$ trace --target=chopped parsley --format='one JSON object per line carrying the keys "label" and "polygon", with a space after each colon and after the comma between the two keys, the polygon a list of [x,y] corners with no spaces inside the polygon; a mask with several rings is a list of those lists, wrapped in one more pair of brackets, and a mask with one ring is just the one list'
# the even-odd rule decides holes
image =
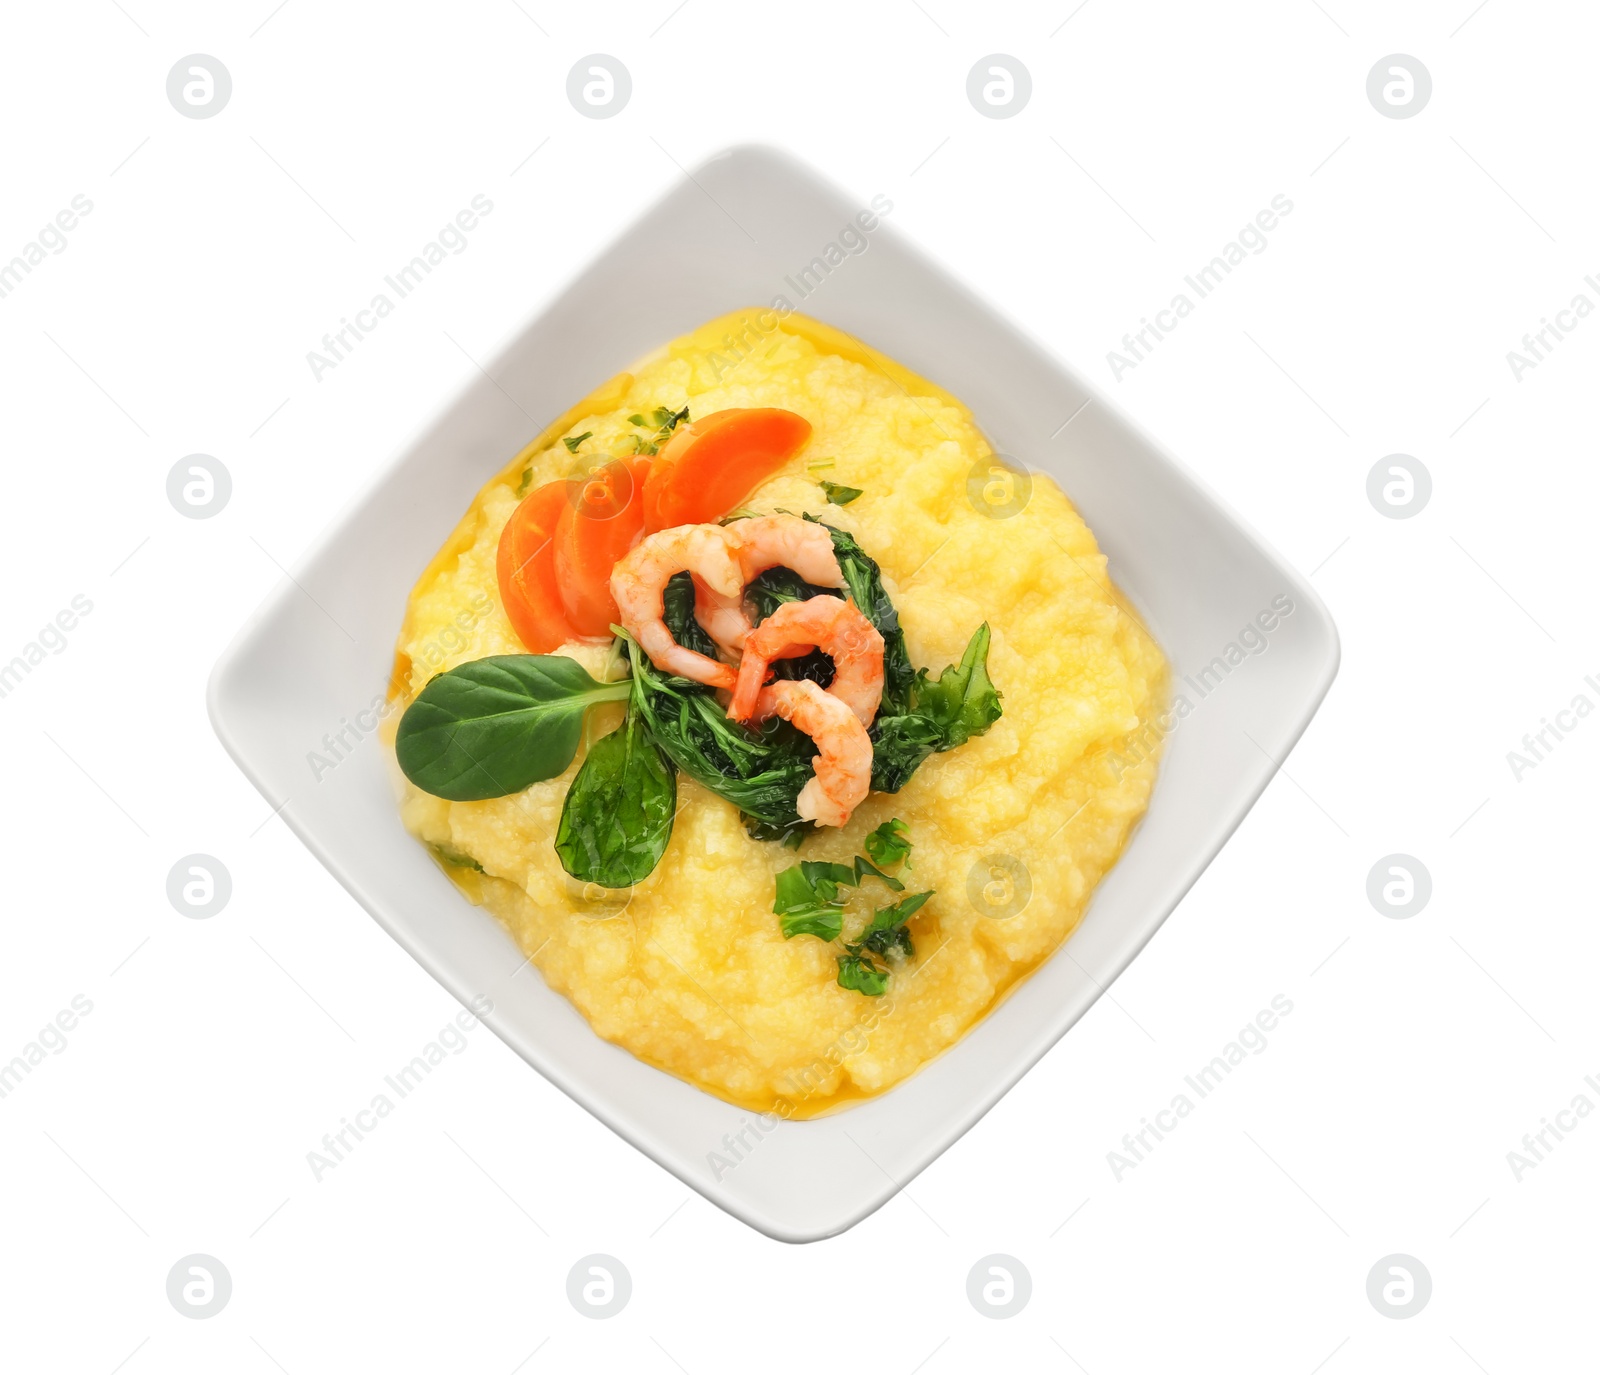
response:
{"label": "chopped parsley", "polygon": [[531,486],[533,471],[531,465],[523,471],[515,492],[516,497],[520,498],[525,496]]}
{"label": "chopped parsley", "polygon": [[649,421],[642,413],[636,413],[627,418],[629,423],[639,428],[655,427],[653,435],[647,439],[640,436],[630,436],[633,446],[633,453],[653,456],[658,453],[661,443],[669,437],[678,425],[689,420],[689,409],[686,405],[677,411],[664,407],[655,408]]}
{"label": "chopped parsley", "polygon": [[577,436],[564,438],[562,441],[570,453],[576,453],[580,445],[586,440],[592,437],[593,431],[587,431]]}

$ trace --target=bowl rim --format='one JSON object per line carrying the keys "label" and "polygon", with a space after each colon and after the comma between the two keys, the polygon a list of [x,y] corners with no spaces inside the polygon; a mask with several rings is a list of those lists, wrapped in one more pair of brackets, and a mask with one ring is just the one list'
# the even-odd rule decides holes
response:
{"label": "bowl rim", "polygon": [[[1116,956],[1098,966],[1097,992],[1075,1012],[1035,1026],[1027,1045],[1010,1056],[997,1080],[968,1098],[918,1154],[904,1178],[812,1223],[772,1215],[753,1200],[704,1177],[678,1149],[598,1103],[595,1088],[568,1070],[559,1060],[530,1049],[526,1035],[497,1009],[482,1019],[507,1045],[573,1101],[705,1198],[777,1241],[804,1243],[842,1233],[879,1209],[973,1126],[1062,1038],[1147,945],[1245,818],[1308,727],[1337,675],[1342,650],[1334,620],[1307,577],[1285,561],[1232,507],[1109,399],[1001,308],[975,295],[958,277],[899,230],[883,223],[872,233],[945,290],[965,297],[1087,396],[1162,467],[1166,480],[1193,489],[1223,524],[1286,584],[1315,626],[1321,652],[1294,696],[1298,702],[1276,758],[1266,757],[1248,785],[1231,800],[1228,818],[1176,873],[1170,871],[1159,911],[1119,943]],[[249,745],[228,701],[229,674],[296,596],[300,578],[370,503],[376,490],[410,464],[419,446],[451,416],[473,389],[470,380],[448,390],[335,513],[232,636],[208,676],[205,694],[208,718],[223,748],[281,819],[337,881],[422,968],[465,1005],[469,996],[427,942],[390,913],[386,900],[354,876],[319,831],[273,797],[265,763]],[[515,326],[501,335],[483,368],[492,377],[568,291],[606,264],[684,186],[678,182],[607,241],[570,275],[532,302]],[[695,184],[725,164],[768,165],[795,183],[797,191],[849,203],[853,199],[780,147],[745,142],[712,154],[688,173]],[[882,1104],[973,1037],[1016,991],[1035,979],[1070,944],[1094,908],[1091,900],[1075,932],[998,1000],[954,1044],[870,1102]],[[801,1129],[853,1117],[848,1109],[781,1125]],[[1123,864],[1145,822],[1141,817],[1106,879]],[[1151,805],[1161,792],[1163,769],[1152,788]],[[692,1093],[705,1093],[684,1081],[676,1081]]]}

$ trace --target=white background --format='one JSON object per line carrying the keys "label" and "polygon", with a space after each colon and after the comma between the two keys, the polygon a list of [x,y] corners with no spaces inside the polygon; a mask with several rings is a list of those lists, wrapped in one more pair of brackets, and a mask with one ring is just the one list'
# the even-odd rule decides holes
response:
{"label": "white background", "polygon": [[[1600,673],[1593,612],[1596,318],[1518,382],[1505,355],[1598,275],[1593,7],[1519,0],[1001,3],[518,3],[356,5],[84,3],[8,7],[0,68],[5,153],[0,262],[81,193],[95,208],[0,305],[5,495],[0,661],[82,593],[94,610],[0,705],[10,877],[0,981],[0,1060],[82,994],[94,1010],[1,1104],[0,1364],[62,1371],[799,1370],[846,1362],[877,1371],[1491,1371],[1563,1367],[1591,1348],[1600,1121],[1589,1118],[1518,1180],[1506,1156],[1599,1075],[1592,716],[1518,782],[1505,755]],[[914,238],[1112,397],[1309,574],[1343,632],[1343,670],[1303,741],[1220,857],[1113,991],[973,1130],[887,1206],[843,1237],[797,1249],[726,1217],[592,1120],[482,1029],[336,1169],[315,1180],[305,1157],[458,1011],[312,859],[223,755],[202,710],[206,673],[246,615],[483,356],[694,162],[732,142],[783,144],[861,198],[888,194],[893,229]],[[320,383],[304,356],[479,192],[495,203],[469,243]],[[1280,192],[1295,210],[1145,363],[1115,381],[1105,356]],[[1248,1062],[1119,1182],[1106,1157],[1277,994],[1295,1009]],[[628,65],[633,100],[615,119],[581,119],[564,95],[568,68],[597,51]],[[220,517],[184,520],[164,495],[168,468],[194,451],[218,456],[235,487]],[[190,921],[166,901],[167,870],[191,851],[221,858],[235,886],[220,916]],[[1419,916],[1390,921],[1366,901],[1367,870],[1396,850],[1423,860],[1435,891]],[[168,69],[191,52],[221,58],[235,89],[215,119],[180,118],[164,94]],[[964,95],[968,69],[998,51],[1029,67],[1033,99],[1014,119],[982,119]],[[1427,64],[1434,95],[1415,119],[1381,118],[1365,96],[1368,69],[1397,51]],[[1419,457],[1435,484],[1422,515],[1386,520],[1366,499],[1368,469],[1395,451]],[[1029,1268],[1033,1300],[1008,1322],[981,1317],[964,1292],[973,1262],[1000,1251]],[[568,1304],[567,1270],[595,1251],[621,1259],[635,1288],[620,1316],[594,1322]],[[173,1262],[202,1251],[232,1273],[232,1302],[203,1322],[176,1313],[164,1290]],[[1367,1271],[1394,1251],[1425,1263],[1434,1295],[1416,1318],[1383,1317],[1366,1298]]]}

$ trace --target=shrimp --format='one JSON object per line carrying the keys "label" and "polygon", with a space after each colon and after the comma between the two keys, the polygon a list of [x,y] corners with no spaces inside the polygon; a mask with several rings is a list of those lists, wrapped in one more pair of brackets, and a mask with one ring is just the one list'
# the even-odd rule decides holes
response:
{"label": "shrimp", "polygon": [[[828,530],[819,524],[790,515],[778,514],[741,520],[726,528],[736,540],[744,584],[750,583],[765,570],[777,566],[793,568],[808,584],[839,589],[846,585]],[[697,584],[696,617],[708,634],[731,657],[738,657],[753,626],[744,606],[742,592],[729,597]]]}
{"label": "shrimp", "polygon": [[781,680],[761,690],[756,705],[756,714],[762,717],[777,714],[814,738],[819,750],[813,765],[814,775],[802,788],[795,803],[799,817],[826,826],[842,827],[869,791],[873,749],[863,725],[841,699],[831,696],[809,680]]}
{"label": "shrimp", "polygon": [[738,597],[743,585],[737,542],[723,527],[707,524],[678,526],[647,536],[615,565],[610,575],[610,590],[617,603],[622,624],[636,639],[658,669],[719,688],[733,688],[737,679],[732,667],[677,644],[663,619],[665,586],[678,571],[692,571],[697,585],[722,598]]}
{"label": "shrimp", "polygon": [[771,660],[786,646],[815,645],[833,658],[835,674],[827,693],[849,706],[863,728],[871,725],[880,702],[884,678],[884,642],[880,633],[854,604],[831,596],[817,596],[807,600],[784,603],[746,638],[734,693],[727,712],[730,719],[743,720],[752,715]]}

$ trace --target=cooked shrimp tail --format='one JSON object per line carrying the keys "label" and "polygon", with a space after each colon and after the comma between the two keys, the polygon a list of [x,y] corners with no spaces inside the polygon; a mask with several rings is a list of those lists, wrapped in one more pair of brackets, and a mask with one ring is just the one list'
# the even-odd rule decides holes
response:
{"label": "cooked shrimp tail", "polygon": [[842,827],[869,791],[873,748],[862,723],[846,704],[808,680],[785,680],[772,684],[759,692],[756,709],[760,716],[778,715],[812,737],[819,749],[813,765],[813,777],[801,788],[796,805],[798,816],[824,826]]}
{"label": "cooked shrimp tail", "polygon": [[[828,528],[786,513],[743,519],[725,527],[737,542],[743,583],[747,584],[771,567],[789,567],[813,586],[843,588],[845,582]],[[753,626],[740,596],[729,599],[708,595],[697,598],[696,617],[714,641],[731,657],[738,657]]]}
{"label": "cooked shrimp tail", "polygon": [[873,723],[882,695],[884,675],[882,636],[857,607],[836,597],[819,596],[806,600],[785,603],[746,637],[736,685],[727,715],[734,720],[747,720],[757,709],[757,700],[771,663],[781,650],[792,646],[819,647],[833,659],[835,674],[827,694],[845,703],[864,729]]}
{"label": "cooked shrimp tail", "polygon": [[732,667],[676,643],[663,619],[665,587],[676,573],[690,570],[697,582],[722,598],[738,598],[743,586],[736,541],[718,525],[685,525],[648,535],[613,567],[609,586],[617,603],[622,624],[633,635],[658,669],[719,688],[732,688],[737,680]]}

